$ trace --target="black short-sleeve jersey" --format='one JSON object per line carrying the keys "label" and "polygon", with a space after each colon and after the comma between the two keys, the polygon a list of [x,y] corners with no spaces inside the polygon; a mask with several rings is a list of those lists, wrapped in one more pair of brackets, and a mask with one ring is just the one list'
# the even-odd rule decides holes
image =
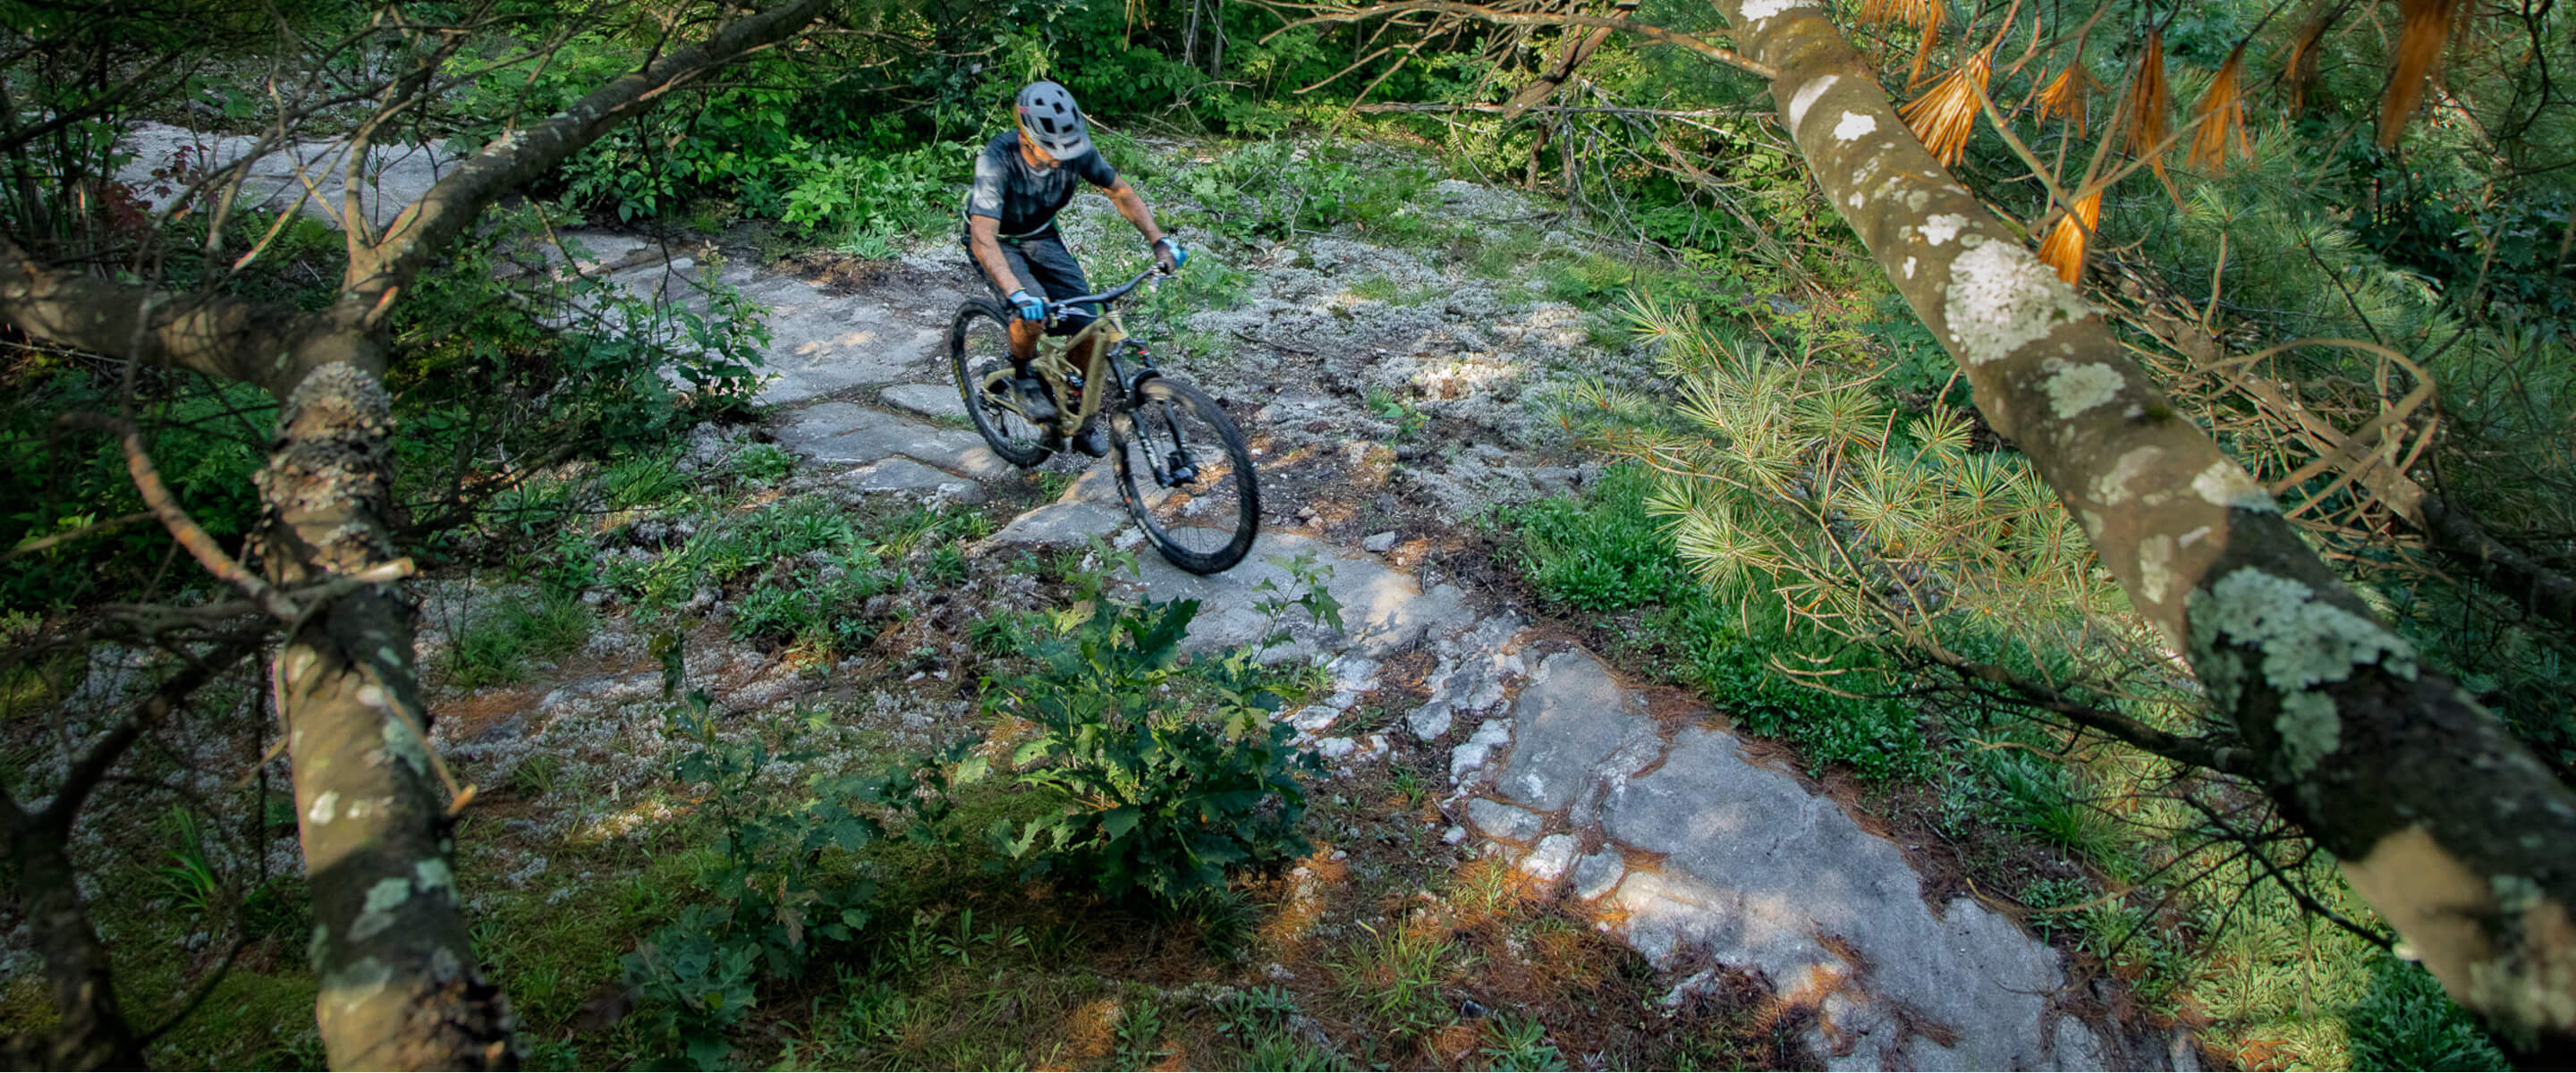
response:
{"label": "black short-sleeve jersey", "polygon": [[966,215],[995,218],[1002,237],[1025,237],[1051,228],[1054,216],[1072,200],[1078,179],[1107,190],[1119,183],[1117,173],[1096,149],[1047,169],[1031,167],[1020,152],[1020,135],[1015,129],[993,137],[977,157],[966,205]]}

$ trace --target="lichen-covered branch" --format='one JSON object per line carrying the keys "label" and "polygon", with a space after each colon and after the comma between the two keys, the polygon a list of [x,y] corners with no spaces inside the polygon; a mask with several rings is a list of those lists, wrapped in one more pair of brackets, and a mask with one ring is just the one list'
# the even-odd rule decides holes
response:
{"label": "lichen-covered branch", "polygon": [[[452,802],[425,734],[430,720],[419,695],[409,600],[394,583],[407,573],[385,523],[391,485],[388,313],[412,279],[494,201],[696,77],[799,31],[828,6],[828,0],[791,0],[723,25],[707,41],[666,54],[597,90],[563,113],[497,139],[397,215],[375,242],[357,241],[340,300],[316,314],[261,307],[209,293],[177,294],[106,280],[78,266],[46,266],[0,238],[0,319],[36,338],[113,357],[191,369],[263,386],[282,400],[269,463],[256,477],[265,510],[245,558],[255,558],[265,582],[238,586],[291,627],[275,664],[316,924],[309,949],[320,985],[316,1015],[331,1064],[345,1068],[483,1068],[516,1064],[509,1005],[476,965],[450,871]],[[185,519],[138,450],[134,476],[164,520]],[[134,1051],[130,1030],[122,1040],[102,1062]]]}
{"label": "lichen-covered branch", "polygon": [[[426,736],[430,718],[419,694],[410,602],[391,584],[374,584],[310,609],[278,654],[276,666],[316,925],[309,948],[320,984],[316,1014],[331,1063],[340,1068],[492,1068],[517,1063],[509,1004],[476,965],[450,867],[452,804]],[[692,78],[797,31],[824,7],[823,0],[795,0],[724,26],[706,43],[675,51],[587,96],[565,113],[496,140],[395,217],[380,240],[353,258],[341,301],[313,321],[293,350],[295,377],[276,386],[283,399],[270,461],[257,478],[267,509],[259,539],[268,577],[279,586],[305,587],[364,576],[395,558],[388,529],[391,403],[383,381],[388,350],[385,315],[409,279],[495,200]]]}
{"label": "lichen-covered branch", "polygon": [[[452,880],[449,803],[433,773],[414,652],[411,605],[395,584],[364,584],[306,612],[274,662],[316,925],[308,948],[320,983],[316,1015],[331,1063],[338,1068],[489,1068],[515,1064],[511,1016],[499,989],[480,975]],[[358,360],[329,363],[308,374],[282,405],[272,457],[257,479],[268,511],[260,541],[268,576],[281,586],[314,586],[367,573],[393,556],[382,517],[389,498],[391,400],[370,365],[374,341],[364,337],[341,341]]]}
{"label": "lichen-covered branch", "polygon": [[1775,103],[1817,182],[1925,324],[1960,362],[1991,425],[2019,445],[2075,515],[2138,611],[2187,657],[2214,705],[2251,750],[2253,771],[2279,805],[2342,862],[2355,887],[2409,941],[2452,995],[2530,1057],[2568,1057],[2576,1040],[2576,798],[2460,688],[2420,662],[2304,544],[2259,485],[2174,407],[2124,353],[2105,322],[1924,150],[1900,120],[1869,66],[1812,0],[1715,0],[1745,55],[1774,70]]}

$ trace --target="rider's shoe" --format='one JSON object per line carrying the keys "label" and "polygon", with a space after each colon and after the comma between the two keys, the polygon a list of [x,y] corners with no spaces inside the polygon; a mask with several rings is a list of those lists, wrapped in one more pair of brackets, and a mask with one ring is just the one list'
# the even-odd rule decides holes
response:
{"label": "rider's shoe", "polygon": [[1043,426],[1052,422],[1058,417],[1058,409],[1049,397],[1042,382],[1034,376],[1024,376],[1013,377],[1009,382],[1022,416],[1032,423]]}
{"label": "rider's shoe", "polygon": [[1082,429],[1072,440],[1072,447],[1091,458],[1103,458],[1110,449],[1109,439],[1102,424],[1095,421]]}

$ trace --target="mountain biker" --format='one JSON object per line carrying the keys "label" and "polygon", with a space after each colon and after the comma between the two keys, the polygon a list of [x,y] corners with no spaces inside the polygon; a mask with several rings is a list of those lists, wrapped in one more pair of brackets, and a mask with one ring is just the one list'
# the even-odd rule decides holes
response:
{"label": "mountain biker", "polygon": [[[1058,410],[1029,368],[1041,332],[1070,336],[1097,318],[1096,309],[1067,310],[1052,329],[1044,324],[1049,295],[1068,297],[1092,293],[1085,276],[1055,227],[1054,218],[1074,197],[1077,178],[1099,188],[1152,246],[1159,267],[1167,273],[1179,269],[1188,256],[1176,240],[1161,231],[1141,195],[1120,177],[1090,141],[1084,119],[1066,88],[1048,80],[1023,87],[1015,101],[1015,129],[993,137],[978,155],[965,208],[965,233],[960,238],[993,291],[1018,315],[1009,324],[1009,353],[1016,373],[1011,382],[1022,412],[1041,427],[1055,419]],[[1105,439],[1079,445],[1094,457],[1105,451]],[[1072,355],[1075,366],[1085,368],[1089,353]]]}

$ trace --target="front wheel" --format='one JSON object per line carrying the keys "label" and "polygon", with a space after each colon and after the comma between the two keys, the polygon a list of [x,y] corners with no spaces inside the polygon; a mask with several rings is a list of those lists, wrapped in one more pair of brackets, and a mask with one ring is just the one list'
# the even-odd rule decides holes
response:
{"label": "front wheel", "polygon": [[1113,457],[1124,503],[1162,555],[1176,566],[1198,575],[1231,569],[1249,552],[1257,533],[1259,509],[1255,467],[1242,433],[1212,399],[1188,383],[1153,377],[1138,385],[1124,410],[1111,423]]}
{"label": "front wheel", "polygon": [[968,417],[988,444],[1004,461],[1024,469],[1042,463],[1052,452],[1043,442],[1044,430],[1028,420],[1007,400],[1007,381],[1012,371],[1009,347],[1010,313],[986,301],[967,301],[956,312],[948,338],[952,368]]}

